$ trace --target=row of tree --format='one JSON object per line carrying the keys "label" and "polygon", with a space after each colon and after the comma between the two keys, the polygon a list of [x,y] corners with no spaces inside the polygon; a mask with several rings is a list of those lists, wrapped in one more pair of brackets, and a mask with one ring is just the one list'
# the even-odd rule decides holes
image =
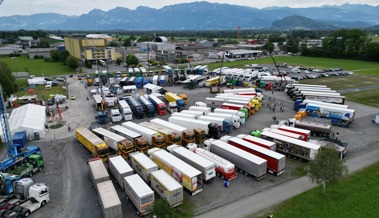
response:
{"label": "row of tree", "polygon": [[7,100],[7,96],[9,96],[18,90],[18,86],[16,82],[16,78],[13,76],[11,71],[8,65],[4,62],[0,61],[0,84],[2,85],[3,91],[3,98]]}
{"label": "row of tree", "polygon": [[69,68],[74,70],[79,67],[79,62],[75,57],[70,55],[70,53],[66,50],[61,51],[57,50],[52,50],[50,51],[51,59],[52,61],[57,62],[62,62],[64,65],[69,67]]}

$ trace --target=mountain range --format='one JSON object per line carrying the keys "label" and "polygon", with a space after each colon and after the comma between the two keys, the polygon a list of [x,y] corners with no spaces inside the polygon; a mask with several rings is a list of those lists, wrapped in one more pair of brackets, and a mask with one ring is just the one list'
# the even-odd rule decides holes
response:
{"label": "mountain range", "polygon": [[359,4],[346,4],[339,6],[327,6],[303,8],[275,7],[264,8],[260,9],[251,7],[226,4],[203,2],[195,2],[172,5],[157,9],[141,6],[133,10],[127,8],[117,7],[108,11],[104,11],[100,9],[95,9],[86,14],[78,16],[69,16],[53,13],[40,13],[29,16],[13,15],[15,16],[0,17],[0,30],[17,30],[21,29],[30,30],[40,29],[45,30],[99,30],[103,31],[112,30],[219,30],[234,29],[239,26],[243,29],[278,29],[282,30],[295,29],[328,29],[351,28],[368,28],[379,24],[379,6],[374,6]]}

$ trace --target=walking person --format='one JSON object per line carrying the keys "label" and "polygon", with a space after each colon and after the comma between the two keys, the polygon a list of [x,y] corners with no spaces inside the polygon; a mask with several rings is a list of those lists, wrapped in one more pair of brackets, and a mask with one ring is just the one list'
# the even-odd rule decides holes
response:
{"label": "walking person", "polygon": [[335,139],[338,140],[339,135],[339,131],[338,133],[337,131]]}

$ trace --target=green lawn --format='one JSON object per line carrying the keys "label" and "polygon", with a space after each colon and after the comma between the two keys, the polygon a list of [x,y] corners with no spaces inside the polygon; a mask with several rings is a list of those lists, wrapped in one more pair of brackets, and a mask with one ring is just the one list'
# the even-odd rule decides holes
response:
{"label": "green lawn", "polygon": [[60,62],[46,62],[42,59],[28,59],[27,55],[23,55],[13,59],[7,56],[0,56],[0,61],[7,63],[10,68],[12,72],[29,72],[29,75],[42,76],[48,76],[68,74],[72,74],[76,71],[70,69],[69,67],[65,66]]}
{"label": "green lawn", "polygon": [[357,92],[345,93],[344,95],[348,100],[362,104],[367,105],[374,107],[379,108],[379,89],[372,89],[370,90],[361,91]]}
{"label": "green lawn", "polygon": [[379,84],[379,76],[365,75],[353,75],[349,76],[339,76],[325,77],[314,79],[301,80],[300,83],[305,84],[319,84],[326,85],[330,88],[334,90],[338,90],[354,88],[361,87],[370,86]]}
{"label": "green lawn", "polygon": [[29,88],[27,81],[28,80],[16,80],[20,90],[15,93],[14,94],[19,97],[23,96],[32,95],[37,95],[37,99],[42,99],[44,96],[44,98],[46,101],[50,94],[56,94],[67,95],[67,93],[66,89],[62,88],[63,85],[62,84],[58,84],[58,86],[53,86],[52,89],[48,90],[45,89],[45,86],[41,85],[31,89],[35,90],[33,91],[35,92],[31,93],[28,92]]}
{"label": "green lawn", "polygon": [[266,217],[269,213],[273,214],[275,218],[295,218],[299,217],[314,218],[343,218],[378,217],[379,193],[379,187],[378,183],[379,173],[379,164],[376,164],[350,176],[338,184],[327,186],[325,195],[323,195],[321,187],[318,187],[290,199],[274,207],[248,217]]}

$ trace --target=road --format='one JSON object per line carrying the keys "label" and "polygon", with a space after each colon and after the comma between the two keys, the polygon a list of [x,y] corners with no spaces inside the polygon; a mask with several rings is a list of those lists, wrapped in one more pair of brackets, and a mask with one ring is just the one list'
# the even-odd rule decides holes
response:
{"label": "road", "polygon": [[[196,217],[201,218],[236,217],[245,217],[252,214],[257,213],[262,210],[273,206],[306,191],[307,191],[317,186],[316,184],[310,182],[308,177],[303,177],[293,180],[263,191],[247,198],[213,210]],[[355,172],[368,166],[378,162],[379,150],[377,149],[372,152],[366,153],[349,160],[346,162],[349,169],[350,174]]]}

